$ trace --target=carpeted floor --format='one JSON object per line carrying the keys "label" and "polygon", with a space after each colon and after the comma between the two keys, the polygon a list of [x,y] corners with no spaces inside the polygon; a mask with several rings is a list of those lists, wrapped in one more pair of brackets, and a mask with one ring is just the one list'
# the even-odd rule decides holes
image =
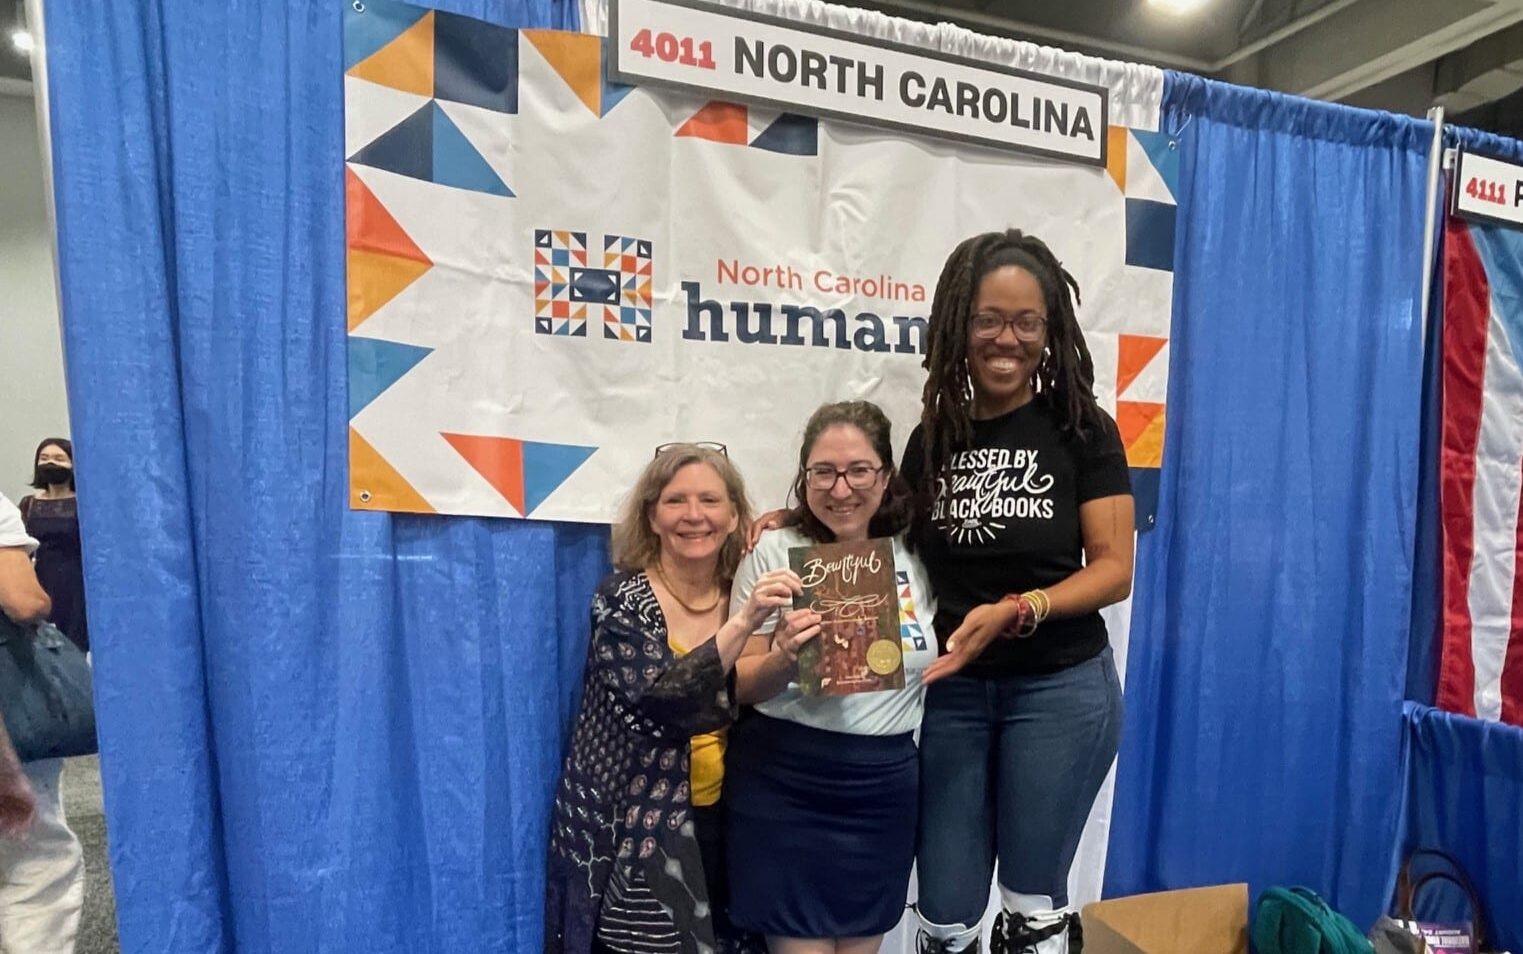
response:
{"label": "carpeted floor", "polygon": [[63,776],[65,811],[69,823],[82,843],[86,872],[86,893],[75,954],[115,954],[120,951],[117,935],[115,905],[107,854],[107,838],[103,811],[98,757],[72,759],[66,764]]}

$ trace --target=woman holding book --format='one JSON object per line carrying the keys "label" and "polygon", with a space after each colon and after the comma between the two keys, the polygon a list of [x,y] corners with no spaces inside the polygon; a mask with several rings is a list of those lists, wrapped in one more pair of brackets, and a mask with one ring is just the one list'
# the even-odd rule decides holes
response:
{"label": "woman holding book", "polygon": [[922,797],[917,859],[922,952],[974,951],[997,857],[1003,911],[993,927],[992,954],[1074,954],[1081,946],[1078,915],[1068,906],[1067,879],[1082,829],[1119,744],[1123,702],[1101,609],[1128,596],[1132,579],[1134,515],[1126,456],[1114,421],[1099,407],[1093,393],[1093,363],[1075,315],[1079,286],[1042,241],[1014,230],[981,234],[959,244],[945,264],[933,301],[922,418],[904,450],[904,472],[923,503],[915,539],[939,601],[935,624],[948,652],[931,666],[921,740]]}
{"label": "woman holding book", "polygon": [[[1086,819],[1118,748],[1122,717],[1121,691],[1100,609],[1127,598],[1132,579],[1134,515],[1126,457],[1115,422],[1098,406],[1093,391],[1093,363],[1076,317],[1078,285],[1040,238],[1011,230],[981,234],[958,244],[946,262],[933,299],[921,422],[910,435],[903,458],[904,477],[916,492],[915,545],[939,602],[934,626],[945,653],[930,666],[920,740],[921,797],[917,853],[919,949],[924,954],[975,952],[997,859],[1002,910],[993,927],[991,954],[1077,954],[1082,944],[1078,915],[1067,903],[1068,875]],[[776,511],[759,520],[755,533],[788,518]]]}
{"label": "woman holding book", "polygon": [[547,953],[689,954],[736,948],[724,919],[723,862],[719,810],[726,728],[735,714],[734,666],[752,633],[803,589],[796,574],[783,568],[751,578],[745,597],[731,604],[729,591],[749,521],[749,506],[740,476],[718,445],[675,444],[661,447],[634,487],[613,532],[614,573],[600,584],[593,599],[591,636],[578,717],[555,800],[547,881],[546,948]]}
{"label": "woman holding book", "polygon": [[871,954],[902,916],[913,857],[918,796],[918,767],[913,732],[921,720],[923,694],[920,675],[935,657],[935,638],[929,626],[933,609],[924,570],[903,543],[911,514],[910,490],[893,464],[890,424],[876,404],[856,401],[821,406],[806,424],[793,496],[799,503],[785,518],[786,526],[765,533],[738,568],[731,594],[731,609],[738,614],[764,582],[790,566],[790,548],[891,537],[892,575],[884,584],[893,641],[877,639],[874,673],[898,665],[904,687],[829,696],[828,677],[812,676],[818,694],[806,695],[800,684],[798,652],[812,640],[834,642],[841,630],[820,635],[821,616],[808,608],[787,611],[757,624],[735,669],[738,702],[755,706],[756,713],[735,726],[727,758],[727,826],[732,920],[737,927],[766,935],[771,954]]}

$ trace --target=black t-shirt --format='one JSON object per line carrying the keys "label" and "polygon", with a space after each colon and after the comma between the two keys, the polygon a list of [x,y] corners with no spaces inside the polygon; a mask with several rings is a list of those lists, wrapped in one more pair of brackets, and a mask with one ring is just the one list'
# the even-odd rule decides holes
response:
{"label": "black t-shirt", "polygon": [[[929,526],[916,542],[937,599],[935,629],[941,648],[974,606],[998,601],[1005,595],[1050,586],[1072,575],[1084,565],[1079,505],[1098,498],[1130,494],[1129,471],[1116,423],[1106,414],[1103,429],[1093,429],[1087,440],[1062,435],[1055,412],[1037,400],[1000,417],[974,422],[971,449],[954,453],[944,476],[936,482]],[[1058,671],[1092,658],[1107,646],[1107,631],[1098,611],[1081,616],[1046,620],[1029,639],[997,639],[962,672],[985,677]],[[923,469],[922,430],[918,425],[909,437],[901,467],[912,486],[918,486]]]}

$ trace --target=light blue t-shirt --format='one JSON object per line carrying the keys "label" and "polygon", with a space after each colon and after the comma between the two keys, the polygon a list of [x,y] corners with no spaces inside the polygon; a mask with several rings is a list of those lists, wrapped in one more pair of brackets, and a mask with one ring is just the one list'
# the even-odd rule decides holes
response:
{"label": "light blue t-shirt", "polygon": [[[937,642],[932,627],[935,609],[924,568],[904,544],[902,535],[893,539],[896,577],[900,607],[901,632],[906,688],[860,693],[844,696],[804,696],[795,681],[774,697],[755,705],[765,715],[831,731],[867,735],[894,735],[918,729],[923,709],[924,690],[921,675],[937,655]],[[767,531],[737,569],[731,592],[731,615],[740,611],[759,577],[770,571],[789,567],[788,549],[808,545],[814,543],[795,527]],[[773,632],[780,617],[776,614],[758,628],[759,635]]]}

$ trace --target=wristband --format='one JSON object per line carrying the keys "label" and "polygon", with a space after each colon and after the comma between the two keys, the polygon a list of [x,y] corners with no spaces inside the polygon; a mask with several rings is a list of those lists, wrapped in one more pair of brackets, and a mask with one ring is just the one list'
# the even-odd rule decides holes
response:
{"label": "wristband", "polygon": [[1029,616],[1023,611],[1022,616],[1026,618],[1017,628],[1008,631],[1003,635],[1016,638],[1030,637],[1047,617],[1050,611],[1050,599],[1043,590],[1037,589],[1020,594],[1007,594],[1001,599],[1011,601],[1023,606],[1030,611]]}
{"label": "wristband", "polygon": [[1015,627],[1006,630],[999,635],[1005,638],[1026,638],[1033,634],[1036,628],[1035,619],[1035,608],[1028,600],[1025,594],[1012,594],[1004,595],[1001,601],[1009,601],[1015,603],[1020,609],[1021,622]]}

